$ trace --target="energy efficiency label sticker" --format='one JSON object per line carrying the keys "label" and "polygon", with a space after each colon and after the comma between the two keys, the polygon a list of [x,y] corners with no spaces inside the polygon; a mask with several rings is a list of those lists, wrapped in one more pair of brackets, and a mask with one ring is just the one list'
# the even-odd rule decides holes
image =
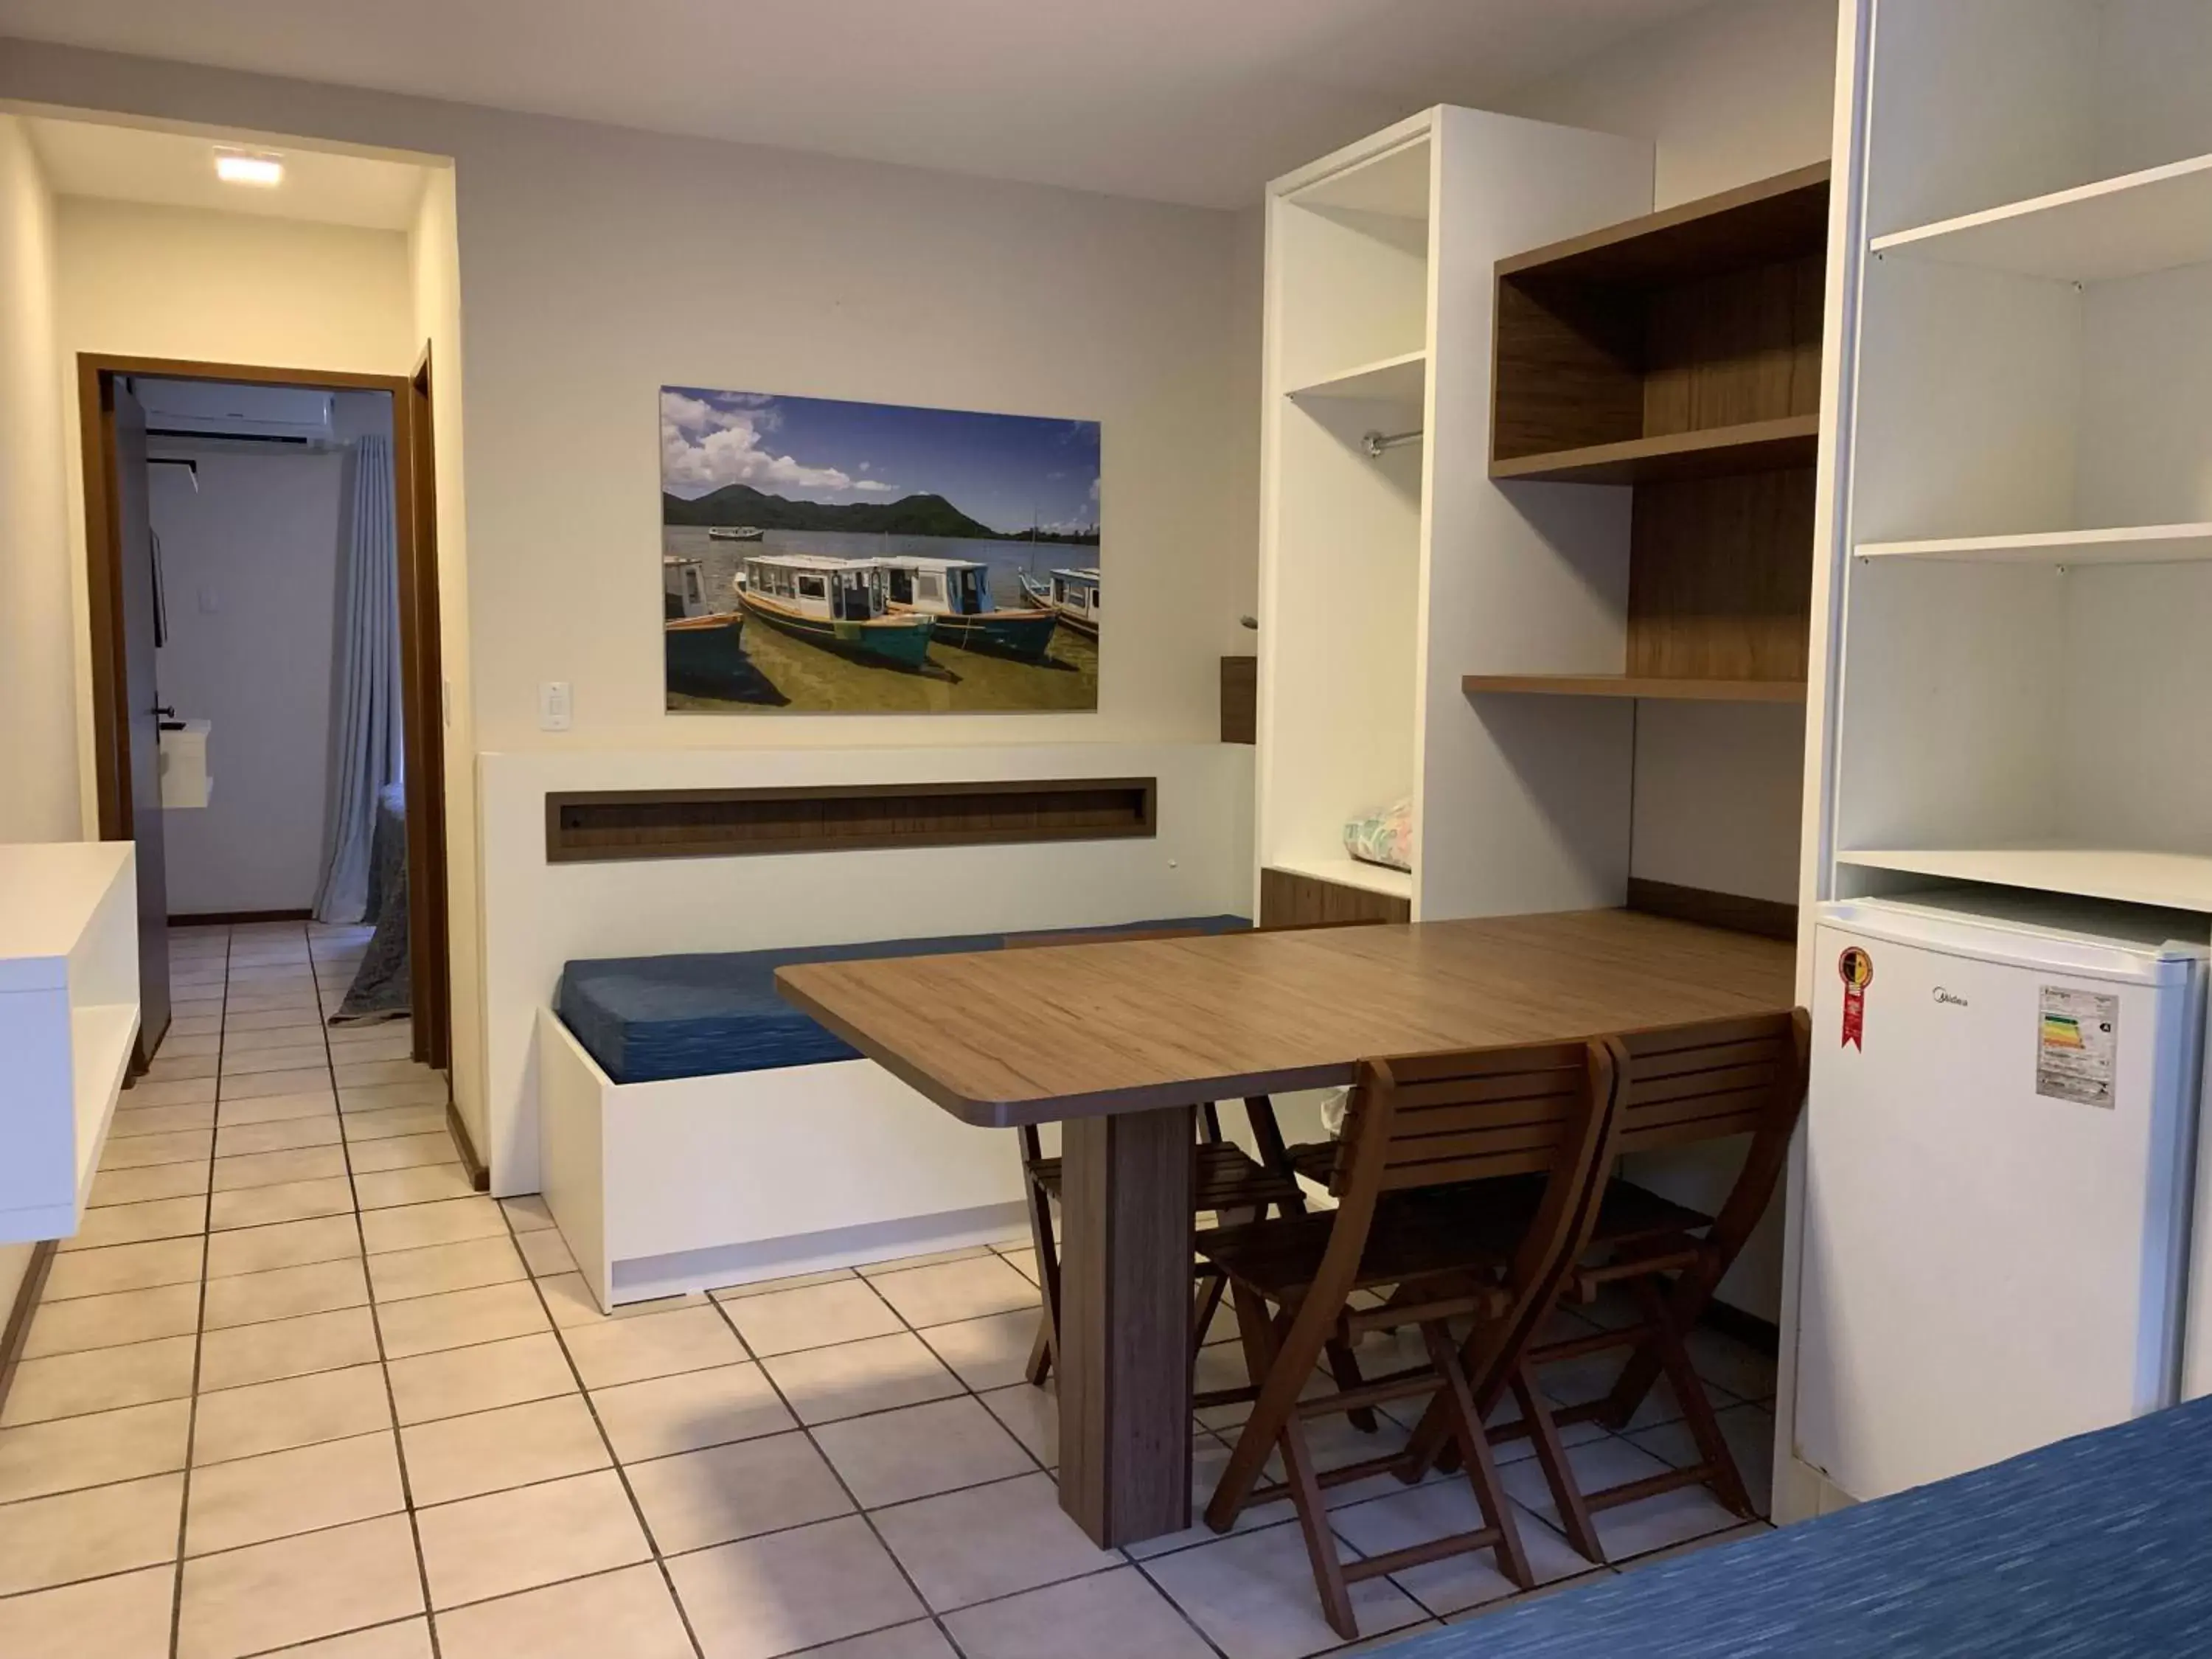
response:
{"label": "energy efficiency label sticker", "polygon": [[2040,987],[2036,1092],[2039,1096],[2106,1108],[2112,1108],[2119,997],[2052,986]]}

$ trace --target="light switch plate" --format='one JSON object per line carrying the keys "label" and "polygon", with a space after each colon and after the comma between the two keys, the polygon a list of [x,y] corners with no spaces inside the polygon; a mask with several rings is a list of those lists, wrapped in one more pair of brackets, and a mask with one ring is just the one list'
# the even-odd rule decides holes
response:
{"label": "light switch plate", "polygon": [[545,731],[565,731],[570,729],[572,720],[571,685],[566,682],[544,682],[540,686],[540,728]]}

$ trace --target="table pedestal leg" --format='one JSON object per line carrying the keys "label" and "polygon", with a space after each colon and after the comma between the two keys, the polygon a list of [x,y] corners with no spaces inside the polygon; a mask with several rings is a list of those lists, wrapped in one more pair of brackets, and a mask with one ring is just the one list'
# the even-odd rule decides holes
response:
{"label": "table pedestal leg", "polygon": [[1178,1107],[1066,1121],[1063,1126],[1063,1225],[1060,1343],[1060,1492],[1062,1509],[1101,1547],[1119,1547],[1182,1530],[1189,1524],[1190,1392],[1192,1108]]}

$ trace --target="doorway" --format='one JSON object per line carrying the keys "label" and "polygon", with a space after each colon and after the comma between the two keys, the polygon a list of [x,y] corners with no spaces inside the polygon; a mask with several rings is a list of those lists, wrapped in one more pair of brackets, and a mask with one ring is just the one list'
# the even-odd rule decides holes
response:
{"label": "doorway", "polygon": [[[380,814],[387,820],[381,880],[366,848],[349,860],[334,851],[317,891],[317,905],[362,903],[380,934],[402,940],[413,1060],[449,1073],[451,1036],[434,491],[429,412],[430,364],[427,350],[413,375],[385,376],[82,354],[78,362],[85,485],[95,782],[100,838],[137,843],[142,1022],[135,1071],[149,1064],[169,1024],[168,927],[173,916],[235,921],[297,912],[216,912],[173,894],[163,797],[162,739],[170,739],[171,794],[191,801],[195,738],[222,753],[222,737],[184,718],[157,671],[181,608],[220,610],[223,596],[206,584],[179,592],[156,535],[149,468],[166,428],[149,425],[142,393],[158,389],[173,406],[190,408],[189,391],[224,386],[312,395],[305,402],[388,409],[388,481],[357,456],[350,487],[389,497],[381,541],[395,565],[386,581],[396,592],[396,653],[385,652],[398,688],[393,784],[343,809],[368,831]],[[240,443],[290,441],[276,418]],[[327,629],[323,636],[334,657],[353,635]],[[340,751],[383,742],[355,733],[342,738]],[[190,466],[190,457],[164,453],[159,461]],[[222,788],[219,760],[204,769]],[[296,642],[313,661],[316,641]]]}

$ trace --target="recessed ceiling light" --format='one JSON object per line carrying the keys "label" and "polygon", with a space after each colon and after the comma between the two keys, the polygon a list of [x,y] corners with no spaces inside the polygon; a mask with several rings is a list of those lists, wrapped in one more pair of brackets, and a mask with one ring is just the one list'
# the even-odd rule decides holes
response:
{"label": "recessed ceiling light", "polygon": [[219,179],[228,183],[272,188],[282,183],[284,171],[283,161],[275,155],[218,151],[216,156],[216,168]]}

